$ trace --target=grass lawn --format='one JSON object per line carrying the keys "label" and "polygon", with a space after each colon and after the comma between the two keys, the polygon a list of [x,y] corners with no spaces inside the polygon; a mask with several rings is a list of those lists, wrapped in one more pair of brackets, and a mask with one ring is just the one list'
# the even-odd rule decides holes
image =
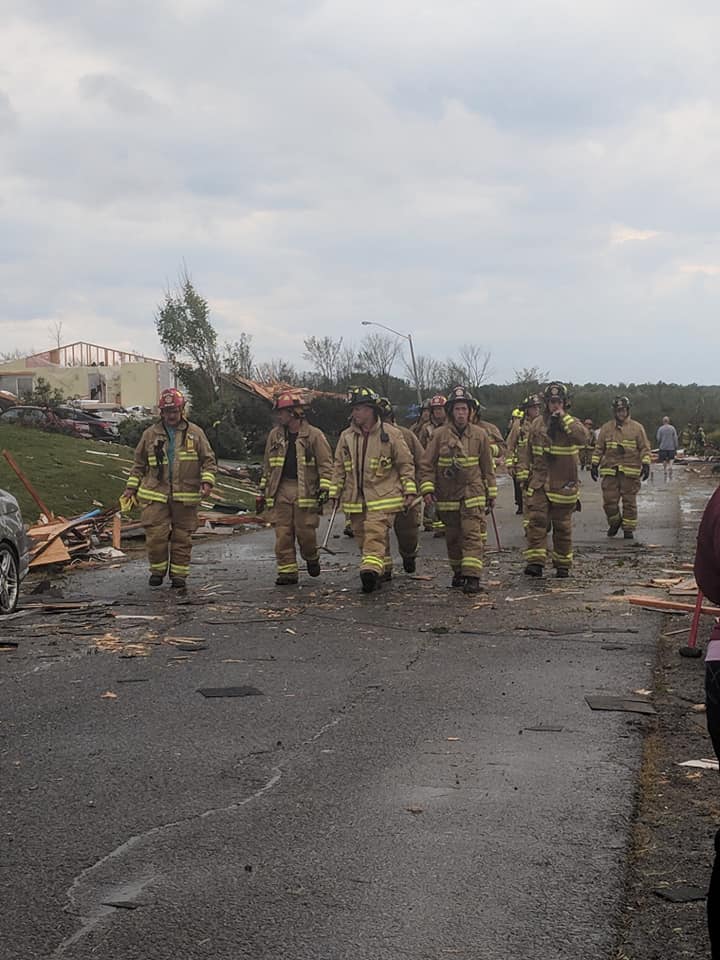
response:
{"label": "grass lawn", "polygon": [[[79,515],[100,506],[105,508],[116,505],[133,461],[133,449],[121,445],[82,439],[45,432],[34,428],[0,426],[0,451],[8,450],[45,504],[57,515],[68,518]],[[41,512],[3,456],[0,456],[0,487],[12,493],[19,501],[25,522],[33,525]],[[254,511],[254,494],[241,492],[249,484],[218,476],[217,492],[227,503],[242,504]],[[139,517],[139,511],[135,510],[132,515]]]}
{"label": "grass lawn", "polygon": [[[132,466],[133,450],[124,446],[49,433],[33,428],[10,426],[0,426],[0,450],[8,450],[42,500],[55,514],[69,518],[91,510],[97,506],[108,507],[116,503],[125,485],[125,472]],[[26,523],[35,523],[40,511],[4,457],[0,457],[0,487],[10,492],[18,499]]]}

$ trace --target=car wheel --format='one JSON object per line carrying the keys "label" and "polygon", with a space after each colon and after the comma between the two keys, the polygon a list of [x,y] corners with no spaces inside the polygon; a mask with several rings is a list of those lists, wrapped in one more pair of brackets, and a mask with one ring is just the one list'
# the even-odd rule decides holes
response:
{"label": "car wheel", "polygon": [[0,548],[0,615],[13,613],[17,605],[19,590],[19,576],[18,563],[15,553],[7,543],[1,543]]}

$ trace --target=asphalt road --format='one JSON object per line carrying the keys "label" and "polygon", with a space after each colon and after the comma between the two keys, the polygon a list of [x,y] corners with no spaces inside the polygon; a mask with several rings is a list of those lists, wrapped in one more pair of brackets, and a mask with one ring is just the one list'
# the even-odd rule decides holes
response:
{"label": "asphalt road", "polygon": [[[597,693],[627,695],[649,685],[660,618],[611,595],[673,563],[683,479],[664,485],[658,472],[642,493],[639,543],[606,539],[597,486],[587,481],[577,522],[573,579],[528,582],[522,573],[520,518],[515,517],[509,484],[503,485],[497,512],[504,550],[487,552],[487,593],[476,599],[450,591],[443,541],[424,533],[417,580],[398,572],[393,583],[369,598],[359,592],[355,542],[339,537],[320,581],[303,577],[300,588],[275,588],[271,531],[227,538],[207,537],[195,546],[190,594],[184,602],[168,590],[150,592],[142,560],[74,574],[61,581],[65,597],[92,598],[112,604],[56,615],[41,610],[2,626],[3,637],[19,640],[17,652],[0,654],[1,956],[6,960],[118,958],[352,960],[472,958],[479,960],[608,960],[616,939],[645,717],[635,714],[590,711],[583,697]],[[199,687],[252,686],[252,696],[205,699]],[[180,638],[194,638],[203,649],[187,649]]]}

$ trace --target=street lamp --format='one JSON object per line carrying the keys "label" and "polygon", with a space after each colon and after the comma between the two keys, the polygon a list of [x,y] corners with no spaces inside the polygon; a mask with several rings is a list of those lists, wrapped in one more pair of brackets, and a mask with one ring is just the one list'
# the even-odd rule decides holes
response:
{"label": "street lamp", "polygon": [[404,334],[375,321],[361,321],[362,326],[372,325],[377,326],[391,333],[408,341],[416,390],[417,394],[418,404],[422,407],[422,396],[414,351],[412,338],[411,334]]}

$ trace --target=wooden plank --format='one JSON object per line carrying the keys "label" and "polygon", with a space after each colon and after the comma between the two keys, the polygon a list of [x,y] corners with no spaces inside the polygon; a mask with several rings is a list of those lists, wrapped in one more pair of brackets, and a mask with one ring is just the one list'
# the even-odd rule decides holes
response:
{"label": "wooden plank", "polygon": [[62,540],[58,537],[53,540],[37,554],[33,557],[29,564],[30,568],[38,567],[55,563],[68,562],[71,558],[69,553]]}
{"label": "wooden plank", "polygon": [[[685,603],[678,601],[662,600],[647,596],[627,596],[624,599],[631,604],[659,610],[670,610],[691,612],[695,612],[695,604]],[[703,606],[701,609],[702,614],[709,615],[717,617],[720,616],[720,607]]]}
{"label": "wooden plank", "polygon": [[112,544],[113,548],[119,550],[121,547],[121,516],[118,512],[113,515],[112,526]]}
{"label": "wooden plank", "polygon": [[54,513],[46,506],[23,473],[8,450],[4,450],[1,452],[11,468],[16,474],[28,493],[30,495],[41,511],[49,520],[54,520]]}

